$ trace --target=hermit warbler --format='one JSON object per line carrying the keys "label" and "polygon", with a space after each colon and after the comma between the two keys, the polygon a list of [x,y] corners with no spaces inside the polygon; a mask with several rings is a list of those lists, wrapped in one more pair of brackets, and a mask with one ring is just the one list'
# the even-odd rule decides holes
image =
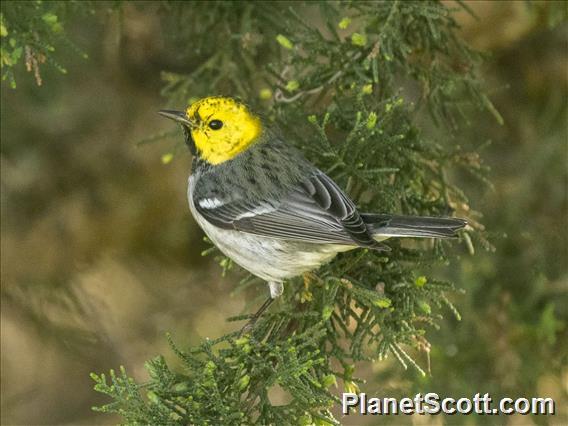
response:
{"label": "hermit warbler", "polygon": [[308,161],[274,129],[242,103],[232,98],[217,96],[204,98],[193,103],[184,111],[163,110],[159,113],[182,124],[186,142],[193,155],[192,173],[189,179],[188,191],[189,207],[195,219],[213,243],[227,256],[253,274],[268,282],[271,296],[255,316],[256,318],[276,298],[282,294],[285,280],[312,270],[329,261],[338,253],[361,247],[382,250],[389,249],[379,241],[392,237],[421,237],[444,238],[454,237],[467,223],[463,219],[402,216],[387,214],[360,213],[354,203],[332,179]]}

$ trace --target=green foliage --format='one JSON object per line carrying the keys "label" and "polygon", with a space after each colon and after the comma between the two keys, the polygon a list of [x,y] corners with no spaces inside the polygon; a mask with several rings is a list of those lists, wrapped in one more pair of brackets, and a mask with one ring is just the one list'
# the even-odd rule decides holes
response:
{"label": "green foliage", "polygon": [[66,36],[64,22],[67,16],[74,15],[78,12],[82,14],[92,14],[94,11],[90,2],[63,1],[4,1],[0,18],[0,35],[1,43],[0,58],[2,81],[7,81],[12,88],[16,88],[16,82],[14,70],[18,65],[24,64],[28,72],[33,72],[38,87],[42,84],[40,66],[45,63],[49,63],[62,73],[67,73],[66,69],[54,58],[56,50],[62,47],[69,47],[85,58],[86,54],[80,51]]}
{"label": "green foliage", "polygon": [[[208,341],[184,353],[171,344],[192,374],[188,376],[176,374],[169,369],[162,357],[158,357],[146,364],[152,381],[143,388],[138,387],[122,368],[119,376],[111,371],[109,382],[104,375],[93,375],[97,390],[114,398],[117,402],[98,409],[104,411],[118,411],[129,423],[138,424],[249,424],[259,420],[263,424],[275,424],[298,423],[304,414],[305,406],[329,407],[335,398],[326,390],[333,382],[333,374],[329,372],[325,357],[315,346],[321,336],[321,331],[314,327],[279,341],[277,345],[247,337],[226,336],[215,341]],[[294,399],[290,405],[276,407],[271,404],[268,393],[272,387],[284,387]],[[335,422],[328,411],[323,409],[314,417],[330,422]]]}
{"label": "green foliage", "polygon": [[[365,211],[467,216],[474,231],[484,230],[464,193],[483,194],[485,221],[498,249],[464,257],[447,268],[456,255],[480,246],[490,248],[482,233],[469,230],[455,243],[424,241],[388,241],[389,254],[359,250],[339,255],[334,262],[286,284],[285,294],[245,337],[234,333],[184,349],[170,342],[176,360],[167,364],[161,355],[146,364],[150,380],[139,384],[122,369],[109,375],[93,375],[96,389],[112,401],[95,410],[119,414],[129,424],[333,424],[338,392],[365,386],[358,374],[374,380],[369,385],[391,390],[414,373],[417,379],[401,384],[403,396],[426,390],[453,397],[484,389],[496,397],[534,395],[548,392],[555,379],[559,384],[566,359],[566,262],[566,238],[557,230],[565,228],[566,183],[566,134],[565,37],[545,30],[566,20],[566,2],[525,2],[532,30],[519,42],[509,42],[489,65],[493,87],[509,88],[492,94],[497,110],[483,93],[479,73],[480,56],[459,39],[449,2],[384,1],[340,3],[210,2],[112,3],[121,19],[123,6],[136,18],[158,12],[164,27],[151,38],[161,45],[160,55],[146,54],[144,61],[163,66],[163,95],[172,108],[182,108],[193,99],[214,94],[238,95],[251,104],[345,189]],[[71,13],[89,17],[94,10],[108,10],[109,2],[3,2],[0,22],[3,79],[9,83],[28,66],[40,83],[39,64],[55,60],[67,61],[61,52],[72,29]],[[254,312],[267,293],[265,284],[248,275],[237,288],[257,297],[248,306]],[[63,285],[42,290],[59,303],[56,310],[75,304]],[[495,193],[487,191],[486,168],[479,159],[481,149],[490,163],[493,158]],[[204,254],[213,253],[224,272],[231,273],[235,264],[211,246]],[[172,126],[171,130],[144,140],[145,144],[175,135],[182,150],[180,131]],[[469,292],[462,298],[442,271]],[[250,315],[231,318],[237,331]],[[172,162],[177,149],[162,156],[163,164]],[[44,303],[40,286],[33,288],[34,299]],[[25,292],[16,302],[29,305],[31,297]],[[465,320],[457,326],[460,315],[450,301],[455,299]],[[56,335],[57,341],[69,344],[68,336]],[[487,419],[455,419],[451,421],[482,422]],[[87,349],[85,336],[75,346]],[[396,363],[378,363],[389,355]],[[433,375],[426,375],[432,355]],[[485,17],[478,22],[481,29],[488,26]],[[473,129],[462,125],[475,120]],[[445,333],[430,332],[444,326]],[[369,375],[369,363],[377,363]],[[129,68],[126,59],[120,71]]]}
{"label": "green foliage", "polygon": [[[461,118],[471,106],[490,111],[500,118],[481,90],[476,72],[480,57],[457,38],[450,9],[437,2],[394,2],[356,2],[348,4],[214,3],[205,11],[196,3],[171,2],[164,7],[164,25],[174,25],[172,46],[178,46],[180,57],[200,63],[188,74],[164,72],[164,96],[178,108],[195,98],[220,93],[239,95],[265,113],[267,119],[280,126],[308,157],[346,189],[364,211],[433,215],[466,214],[470,208],[464,194],[446,178],[448,171],[457,167],[484,176],[478,155],[462,152],[458,146],[450,150],[424,137],[417,124],[426,110],[435,123],[457,131]],[[115,401],[99,410],[120,413],[129,423],[190,424],[291,423],[337,423],[329,411],[337,399],[329,385],[341,378],[346,389],[357,388],[354,365],[360,361],[374,361],[393,354],[405,369],[408,365],[426,374],[404,347],[426,350],[430,346],[425,336],[427,327],[435,327],[444,312],[460,317],[446,296],[455,290],[451,283],[416,273],[448,260],[445,242],[403,244],[392,240],[390,254],[359,250],[346,253],[314,273],[290,281],[280,302],[260,319],[252,332],[240,339],[237,332],[186,350],[173,347],[185,368],[183,374],[173,374],[160,357],[148,364],[150,382],[139,387],[122,371],[107,382],[104,376],[95,376],[97,390],[111,396]],[[291,402],[279,406],[270,401],[271,390],[277,387]],[[265,284],[250,276],[240,284],[244,287],[252,286],[264,296]],[[230,268],[233,264],[221,258],[222,267]],[[246,320],[247,314],[231,320]]]}
{"label": "green foliage", "polygon": [[[564,338],[568,329],[568,241],[566,231],[568,224],[567,182],[568,130],[568,86],[564,78],[566,66],[566,23],[555,30],[546,30],[544,15],[537,30],[501,53],[491,65],[495,87],[509,87],[491,97],[504,117],[508,130],[505,134],[502,127],[486,125],[482,120],[464,134],[464,141],[493,141],[483,148],[483,155],[492,169],[491,178],[496,190],[484,192],[484,224],[493,235],[491,239],[497,249],[493,252],[481,251],[460,261],[459,281],[468,294],[458,302],[465,320],[458,326],[444,324],[445,333],[438,333],[432,340],[432,363],[439,366],[431,377],[412,386],[415,392],[427,390],[452,395],[462,395],[481,388],[496,398],[514,395],[552,394],[561,406],[567,394],[547,384],[557,379],[558,387],[565,382],[565,368],[568,351],[568,339]],[[566,416],[552,419],[534,418],[536,424],[566,423]],[[480,190],[467,174],[460,178],[471,192]],[[566,6],[566,2],[544,2],[533,5],[553,7]],[[538,78],[532,73],[524,70],[518,79],[519,70],[537,69]],[[380,383],[386,379],[383,373],[373,379]]]}

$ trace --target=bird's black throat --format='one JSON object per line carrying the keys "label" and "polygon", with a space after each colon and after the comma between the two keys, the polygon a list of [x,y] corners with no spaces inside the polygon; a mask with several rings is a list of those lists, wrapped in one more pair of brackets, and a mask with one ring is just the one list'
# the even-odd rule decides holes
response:
{"label": "bird's black throat", "polygon": [[188,126],[184,125],[182,125],[183,130],[184,134],[184,139],[185,143],[188,147],[193,156],[197,156],[197,151],[195,143],[192,137],[191,132]]}

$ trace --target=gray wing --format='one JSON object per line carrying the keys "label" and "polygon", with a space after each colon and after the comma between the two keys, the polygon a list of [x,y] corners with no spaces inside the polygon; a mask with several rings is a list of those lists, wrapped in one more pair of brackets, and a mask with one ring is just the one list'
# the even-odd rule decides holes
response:
{"label": "gray wing", "polygon": [[361,217],[355,205],[343,191],[323,172],[316,170],[311,176],[293,187],[277,200],[257,200],[240,197],[227,200],[209,199],[202,197],[194,200],[194,204],[201,215],[211,223],[224,229],[232,229],[269,237],[317,243],[331,243],[363,246],[378,249],[387,248],[374,240],[369,229]]}

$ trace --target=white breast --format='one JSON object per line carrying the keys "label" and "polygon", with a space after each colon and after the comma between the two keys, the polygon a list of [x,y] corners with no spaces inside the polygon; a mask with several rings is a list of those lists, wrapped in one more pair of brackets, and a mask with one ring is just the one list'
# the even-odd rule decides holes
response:
{"label": "white breast", "polygon": [[[278,239],[232,230],[222,229],[208,222],[196,209],[193,200],[193,192],[196,179],[191,175],[188,183],[188,199],[190,209],[196,221],[210,239],[224,254],[249,272],[269,282],[279,282],[317,268],[332,259],[338,252],[352,249],[353,247],[342,245],[318,244]],[[207,201],[206,205],[213,205],[215,198]],[[208,208],[202,205],[200,201],[200,207]]]}

